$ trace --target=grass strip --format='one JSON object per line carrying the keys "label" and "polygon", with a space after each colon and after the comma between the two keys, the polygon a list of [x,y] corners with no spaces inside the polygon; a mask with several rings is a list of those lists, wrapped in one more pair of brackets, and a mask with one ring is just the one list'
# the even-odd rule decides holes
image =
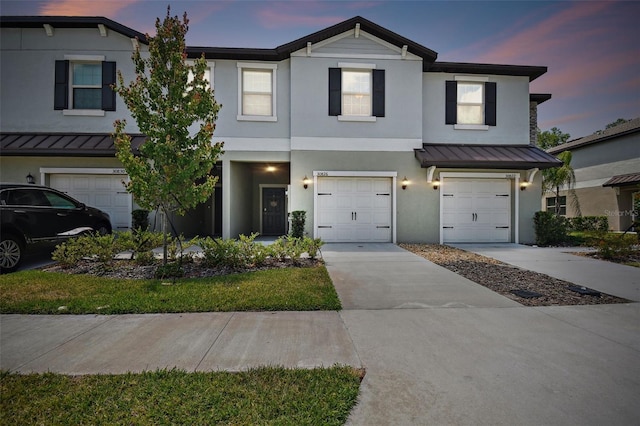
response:
{"label": "grass strip", "polygon": [[290,311],[339,310],[342,306],[324,265],[310,268],[284,268],[204,278],[178,280],[175,284],[168,285],[160,280],[125,280],[83,275],[56,273],[33,270],[0,276],[0,313],[41,314],[100,314],[259,311]]}
{"label": "grass strip", "polygon": [[205,372],[189,373],[178,370],[163,370],[133,374],[69,376],[50,373],[22,375],[4,372],[0,373],[0,418],[2,424],[30,425],[35,424],[146,425],[168,424],[181,425],[272,425],[343,425],[357,399],[362,372],[351,367],[335,366],[310,370],[263,367],[239,373],[219,372]]}

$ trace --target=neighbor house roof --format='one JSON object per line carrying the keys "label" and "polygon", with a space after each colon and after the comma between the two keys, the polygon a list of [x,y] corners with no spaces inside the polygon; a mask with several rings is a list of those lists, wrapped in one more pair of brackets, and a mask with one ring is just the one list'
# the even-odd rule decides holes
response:
{"label": "neighbor house roof", "polygon": [[561,152],[588,145],[602,142],[614,138],[640,132],[640,117],[639,117],[597,133],[577,139],[568,142],[551,148],[546,151],[552,154],[557,154]]}
{"label": "neighbor house roof", "polygon": [[[0,154],[4,156],[56,156],[113,157],[116,151],[112,134],[59,133],[1,133],[0,138]],[[139,147],[146,140],[146,136],[138,134],[139,135],[131,135],[133,151],[137,153]]]}
{"label": "neighbor house roof", "polygon": [[130,38],[138,38],[140,42],[147,44],[146,35],[121,24],[104,17],[88,17],[66,16],[0,16],[0,27],[19,28],[42,28],[46,23],[54,28],[96,28],[100,25],[124,35]]}
{"label": "neighbor house roof", "polygon": [[470,145],[448,144],[429,144],[425,143],[422,148],[414,150],[415,156],[423,168],[427,168],[431,166],[453,168],[485,168],[508,169],[526,169],[535,168],[544,169],[561,166],[562,162],[544,151],[532,145]]}
{"label": "neighbor house roof", "polygon": [[640,173],[632,173],[630,174],[616,175],[612,177],[601,186],[605,187],[612,187],[632,185],[640,184]]}

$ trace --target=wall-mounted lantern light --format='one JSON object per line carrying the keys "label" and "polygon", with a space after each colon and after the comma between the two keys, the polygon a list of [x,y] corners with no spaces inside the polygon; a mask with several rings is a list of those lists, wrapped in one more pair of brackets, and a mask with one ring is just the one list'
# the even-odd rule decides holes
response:
{"label": "wall-mounted lantern light", "polygon": [[522,191],[526,190],[526,188],[531,184],[528,182],[522,182],[520,185],[520,190]]}
{"label": "wall-mounted lantern light", "polygon": [[266,167],[266,171],[272,173],[276,171],[276,167],[270,165]]}
{"label": "wall-mounted lantern light", "polygon": [[305,175],[303,179],[303,185],[304,189],[307,189],[309,184],[310,184],[310,179]]}
{"label": "wall-mounted lantern light", "polygon": [[406,190],[407,187],[409,183],[409,181],[405,175],[401,183],[402,185],[402,190]]}
{"label": "wall-mounted lantern light", "polygon": [[35,184],[35,179],[30,173],[26,176],[26,180],[28,184]]}
{"label": "wall-mounted lantern light", "polygon": [[434,190],[438,190],[438,187],[439,189],[441,183],[439,179],[440,178],[438,178],[433,181],[433,188]]}

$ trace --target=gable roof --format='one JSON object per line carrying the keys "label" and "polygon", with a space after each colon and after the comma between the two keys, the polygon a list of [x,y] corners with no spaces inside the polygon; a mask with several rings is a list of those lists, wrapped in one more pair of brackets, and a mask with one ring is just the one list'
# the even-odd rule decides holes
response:
{"label": "gable roof", "polygon": [[[242,48],[191,46],[186,47],[188,57],[195,58],[204,54],[206,59],[220,59],[270,61],[281,61],[290,57],[292,53],[306,47],[308,43],[317,43],[353,29],[359,24],[360,29],[384,41],[400,48],[407,45],[407,51],[423,59],[423,72],[435,72],[527,76],[531,82],[547,72],[547,67],[539,66],[489,64],[447,62],[436,62],[438,53],[360,16],[356,16],[324,29],[272,49],[266,48]],[[139,32],[104,17],[46,16],[0,16],[0,27],[38,28],[46,24],[56,27],[69,28],[89,28],[96,27],[101,24],[110,29],[131,38],[137,38],[143,43],[148,43],[145,35]]]}
{"label": "gable roof", "polygon": [[100,25],[104,25],[107,28],[126,36],[130,38],[137,38],[141,42],[147,44],[146,35],[107,18],[103,17],[49,16],[0,16],[0,28],[41,28],[45,24],[51,25],[54,28],[96,28]]}
{"label": "gable roof", "polygon": [[610,139],[640,132],[640,117],[639,117],[597,133],[577,139],[568,142],[548,149],[547,152],[555,155],[561,152],[588,145],[599,143]]}
{"label": "gable roof", "polygon": [[306,47],[309,42],[314,44],[338,35],[355,28],[356,24],[360,24],[360,29],[391,44],[401,48],[406,45],[407,51],[421,57],[425,62],[432,63],[438,57],[436,52],[385,28],[378,25],[360,16],[352,18],[272,49],[223,48],[215,47],[187,47],[187,54],[192,57],[204,53],[206,58],[211,59],[257,59],[271,61],[279,61],[289,58],[292,53]]}

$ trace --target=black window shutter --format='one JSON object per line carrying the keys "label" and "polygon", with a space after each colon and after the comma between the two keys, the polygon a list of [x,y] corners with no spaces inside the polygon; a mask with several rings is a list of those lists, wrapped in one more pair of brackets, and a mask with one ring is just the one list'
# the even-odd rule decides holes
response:
{"label": "black window shutter", "polygon": [[341,105],[342,101],[341,84],[341,74],[342,72],[340,68],[329,68],[329,116],[337,116],[341,115]]}
{"label": "black window shutter", "polygon": [[57,60],[55,63],[54,92],[54,109],[59,110],[68,109],[68,101],[69,93],[68,89],[69,71],[69,61],[65,60]]}
{"label": "black window shutter", "polygon": [[376,117],[385,117],[385,70],[374,69],[372,75],[373,90],[372,95],[372,115]]}
{"label": "black window shutter", "polygon": [[102,109],[106,111],[116,111],[116,93],[111,87],[112,84],[115,84],[116,78],[116,63],[104,61],[102,64]]}
{"label": "black window shutter", "polygon": [[445,112],[445,124],[457,124],[457,81],[446,81]]}
{"label": "black window shutter", "polygon": [[485,124],[489,126],[496,126],[497,120],[497,114],[496,109],[497,104],[496,100],[497,96],[497,87],[495,82],[485,82]]}

